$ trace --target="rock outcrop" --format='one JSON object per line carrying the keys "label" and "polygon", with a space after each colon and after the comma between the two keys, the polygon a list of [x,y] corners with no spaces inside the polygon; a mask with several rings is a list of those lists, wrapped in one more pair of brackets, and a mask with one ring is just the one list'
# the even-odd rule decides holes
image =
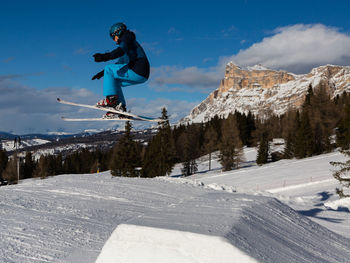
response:
{"label": "rock outcrop", "polygon": [[312,69],[309,74],[298,75],[284,71],[277,71],[265,68],[260,65],[243,69],[231,62],[226,67],[225,77],[221,82],[219,88],[213,92],[201,103],[192,110],[189,116],[182,119],[180,123],[201,122],[205,122],[217,115],[225,117],[230,113],[237,111],[244,113],[251,112],[261,118],[265,118],[271,114],[281,115],[289,109],[297,109],[303,104],[308,88],[318,89],[322,83],[326,88],[331,97],[333,97],[344,92],[350,92],[350,66],[342,66],[326,65]]}

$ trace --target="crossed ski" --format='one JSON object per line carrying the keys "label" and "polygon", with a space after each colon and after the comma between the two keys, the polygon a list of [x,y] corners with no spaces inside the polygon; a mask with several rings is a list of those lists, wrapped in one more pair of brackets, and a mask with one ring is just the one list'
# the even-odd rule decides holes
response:
{"label": "crossed ski", "polygon": [[154,118],[138,115],[128,112],[119,111],[114,109],[115,108],[107,107],[99,107],[95,105],[82,104],[63,100],[59,98],[56,98],[58,102],[63,104],[81,107],[99,110],[108,112],[112,112],[126,117],[106,118],[72,118],[62,117],[63,120],[68,121],[118,121],[122,120],[123,121],[130,120],[139,121],[160,122],[166,121],[164,119]]}

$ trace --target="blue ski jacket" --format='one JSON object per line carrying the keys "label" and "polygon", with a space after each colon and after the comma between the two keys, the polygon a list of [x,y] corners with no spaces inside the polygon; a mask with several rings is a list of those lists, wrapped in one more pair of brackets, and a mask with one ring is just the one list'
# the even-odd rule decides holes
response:
{"label": "blue ski jacket", "polygon": [[128,30],[126,30],[120,37],[117,44],[120,45],[116,49],[110,52],[104,54],[108,60],[117,59],[115,58],[120,58],[117,63],[120,64],[127,63],[129,68],[135,72],[135,73],[148,79],[150,72],[150,65],[147,57],[143,49],[140,44],[136,41],[136,37],[134,33]]}

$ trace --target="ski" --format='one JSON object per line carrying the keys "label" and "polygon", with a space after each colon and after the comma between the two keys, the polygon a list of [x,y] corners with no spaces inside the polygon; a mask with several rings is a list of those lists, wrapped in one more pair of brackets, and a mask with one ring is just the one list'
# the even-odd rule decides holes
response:
{"label": "ski", "polygon": [[[165,121],[163,119],[155,118],[148,117],[134,114],[128,112],[118,111],[113,108],[107,107],[99,107],[95,105],[82,104],[63,100],[59,98],[57,98],[58,103],[69,105],[81,107],[93,109],[119,114],[130,117],[132,118],[126,118],[124,119],[131,120],[136,120],[154,122],[161,122]],[[97,119],[110,120],[123,120],[123,118],[114,119],[110,119],[106,118],[107,119],[100,118],[96,118],[97,121]],[[68,120],[68,118],[63,117],[66,118],[63,120]],[[70,121],[73,121],[72,117],[71,119],[70,117]]]}
{"label": "ski", "polygon": [[71,122],[78,121],[123,121],[136,120],[143,121],[139,119],[127,118],[95,118],[75,118],[61,117],[62,120],[67,121],[73,121]]}

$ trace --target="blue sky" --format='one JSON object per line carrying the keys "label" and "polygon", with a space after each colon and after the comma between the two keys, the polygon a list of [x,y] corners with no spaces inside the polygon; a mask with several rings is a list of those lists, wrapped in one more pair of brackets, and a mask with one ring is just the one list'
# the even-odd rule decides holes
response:
{"label": "blue sky", "polygon": [[297,1],[263,1],[253,0],[221,1],[137,1],[34,1],[7,1],[1,3],[0,20],[1,51],[0,56],[0,131],[11,131],[17,133],[56,131],[76,132],[86,129],[112,127],[115,123],[65,123],[60,120],[60,115],[89,116],[98,116],[100,113],[58,105],[55,101],[57,96],[82,102],[93,103],[102,98],[102,89],[103,79],[92,81],[91,77],[102,69],[106,63],[95,63],[92,57],[93,53],[113,50],[116,46],[108,35],[109,28],[114,22],[124,21],[130,29],[136,32],[138,41],[143,45],[151,64],[151,77],[146,84],[125,88],[124,91],[128,106],[133,112],[158,116],[162,106],[166,106],[174,121],[184,116],[218,86],[224,75],[224,65],[231,60],[242,66],[260,63],[272,68],[289,70],[296,73],[306,73],[313,67],[328,63],[350,65],[348,42],[350,38],[349,1]]}

